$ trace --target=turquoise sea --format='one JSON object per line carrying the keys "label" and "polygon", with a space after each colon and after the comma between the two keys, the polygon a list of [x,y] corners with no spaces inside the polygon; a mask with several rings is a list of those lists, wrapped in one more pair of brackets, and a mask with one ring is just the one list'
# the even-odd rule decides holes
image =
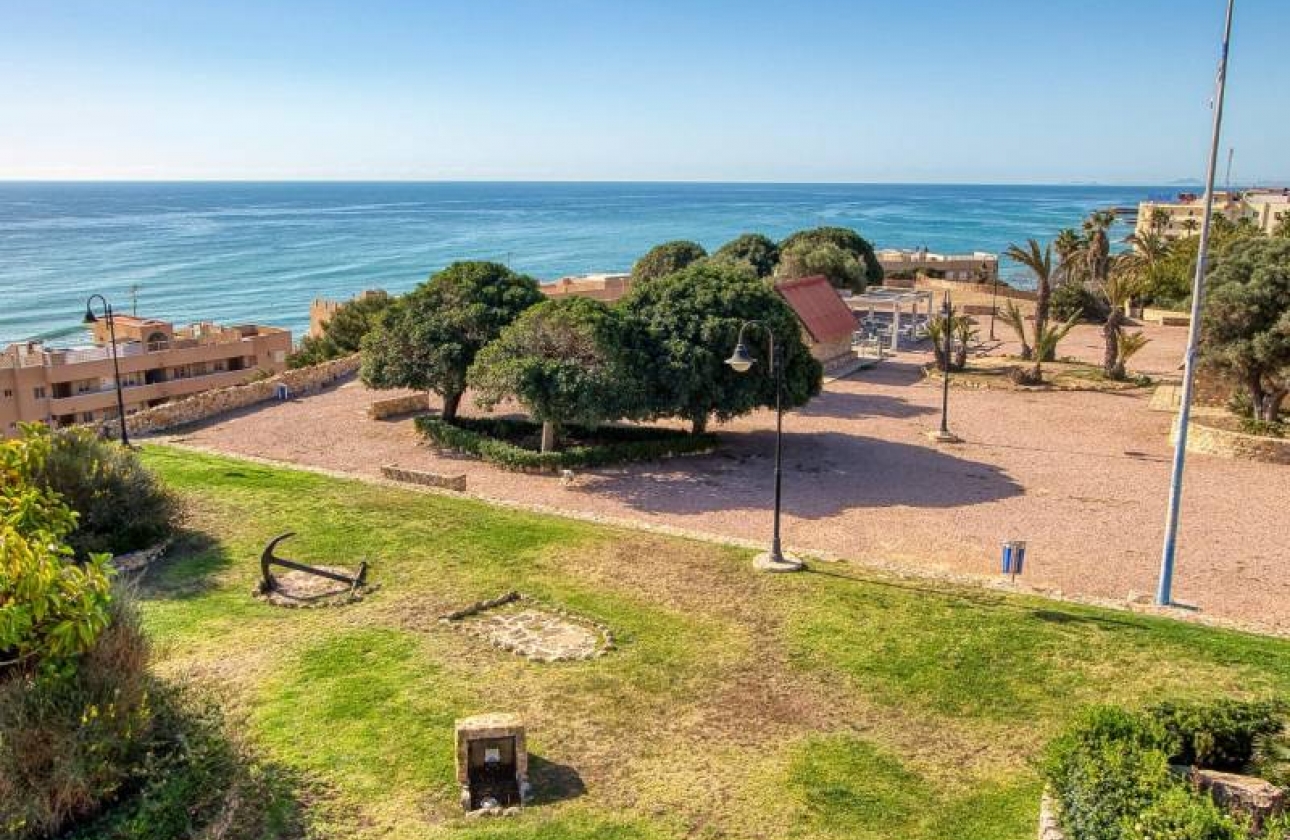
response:
{"label": "turquoise sea", "polygon": [[[139,313],[177,321],[259,322],[288,327],[300,335],[307,325],[309,303],[316,295],[343,299],[366,287],[405,291],[454,259],[494,259],[545,281],[576,272],[626,270],[649,246],[668,239],[693,238],[711,250],[740,232],[759,231],[777,238],[805,226],[842,225],[855,228],[879,247],[924,247],[941,252],[996,251],[1028,237],[1049,238],[1096,208],[1130,205],[1171,192],[1165,187],[784,184],[554,183],[44,183],[0,182],[0,343],[34,337],[69,344],[83,339],[80,323],[87,294],[101,291],[124,313],[131,310],[134,288]],[[1005,263],[1004,276],[1019,274]]]}

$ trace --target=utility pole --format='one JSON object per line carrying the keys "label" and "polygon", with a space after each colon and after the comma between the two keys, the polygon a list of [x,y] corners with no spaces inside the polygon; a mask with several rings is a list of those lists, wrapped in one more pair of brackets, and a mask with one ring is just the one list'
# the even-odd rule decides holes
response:
{"label": "utility pole", "polygon": [[1172,603],[1172,581],[1175,562],[1186,449],[1206,275],[1209,242],[1212,219],[1214,186],[1221,131],[1229,48],[1235,0],[1228,0],[1222,46],[1216,82],[1211,141],[1207,170],[1204,208],[1198,246],[1198,257],[1193,283],[1191,314],[1175,447],[1172,468],[1167,515],[1156,601],[1161,607]]}

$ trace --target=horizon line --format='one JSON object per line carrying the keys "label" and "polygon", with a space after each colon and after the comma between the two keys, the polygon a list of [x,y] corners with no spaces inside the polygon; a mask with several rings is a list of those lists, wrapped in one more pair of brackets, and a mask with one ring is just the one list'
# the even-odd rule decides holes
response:
{"label": "horizon line", "polygon": [[[1009,187],[1024,186],[1047,187],[1183,187],[1203,185],[1201,180],[1177,179],[1165,182],[1139,181],[1092,181],[1084,180],[1050,181],[878,180],[871,181],[845,180],[660,179],[592,179],[419,178],[107,178],[0,178],[0,184],[305,184],[541,184],[565,185],[592,184],[614,185],[618,184],[792,186],[942,186]],[[1259,179],[1232,188],[1247,188],[1276,181]]]}

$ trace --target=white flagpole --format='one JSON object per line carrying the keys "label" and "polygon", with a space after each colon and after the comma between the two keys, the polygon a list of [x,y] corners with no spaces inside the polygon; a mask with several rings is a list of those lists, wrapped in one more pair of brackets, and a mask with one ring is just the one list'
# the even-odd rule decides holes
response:
{"label": "white flagpole", "polygon": [[1202,308],[1205,286],[1215,178],[1220,139],[1230,39],[1235,0],[1228,0],[1225,26],[1213,105],[1212,137],[1207,172],[1203,216],[1199,239],[1196,271],[1193,282],[1191,314],[1175,449],[1156,603],[1163,606],[1172,603],[1172,582],[1176,552],[1184,467]]}

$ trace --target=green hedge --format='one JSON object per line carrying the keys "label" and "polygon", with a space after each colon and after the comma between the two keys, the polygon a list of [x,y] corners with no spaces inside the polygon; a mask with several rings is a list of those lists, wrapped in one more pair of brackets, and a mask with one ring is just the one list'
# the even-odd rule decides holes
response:
{"label": "green hedge", "polygon": [[562,427],[564,433],[575,438],[593,438],[596,444],[576,445],[544,454],[514,442],[540,435],[540,425],[531,421],[508,418],[458,418],[450,424],[437,417],[420,417],[415,421],[418,431],[436,446],[477,456],[488,462],[509,470],[554,472],[562,469],[591,468],[635,461],[655,460],[666,457],[710,451],[718,444],[716,435],[708,433],[695,435],[684,431],[654,427],[606,426],[590,429],[574,426]]}
{"label": "green hedge", "polygon": [[1058,804],[1061,827],[1072,840],[1242,840],[1251,836],[1244,823],[1219,810],[1208,795],[1193,789],[1169,769],[1171,764],[1191,764],[1210,769],[1245,770],[1253,758],[1258,739],[1281,730],[1283,706],[1275,703],[1222,700],[1208,703],[1163,703],[1139,714],[1108,706],[1090,709],[1048,747],[1042,767],[1049,789]]}

